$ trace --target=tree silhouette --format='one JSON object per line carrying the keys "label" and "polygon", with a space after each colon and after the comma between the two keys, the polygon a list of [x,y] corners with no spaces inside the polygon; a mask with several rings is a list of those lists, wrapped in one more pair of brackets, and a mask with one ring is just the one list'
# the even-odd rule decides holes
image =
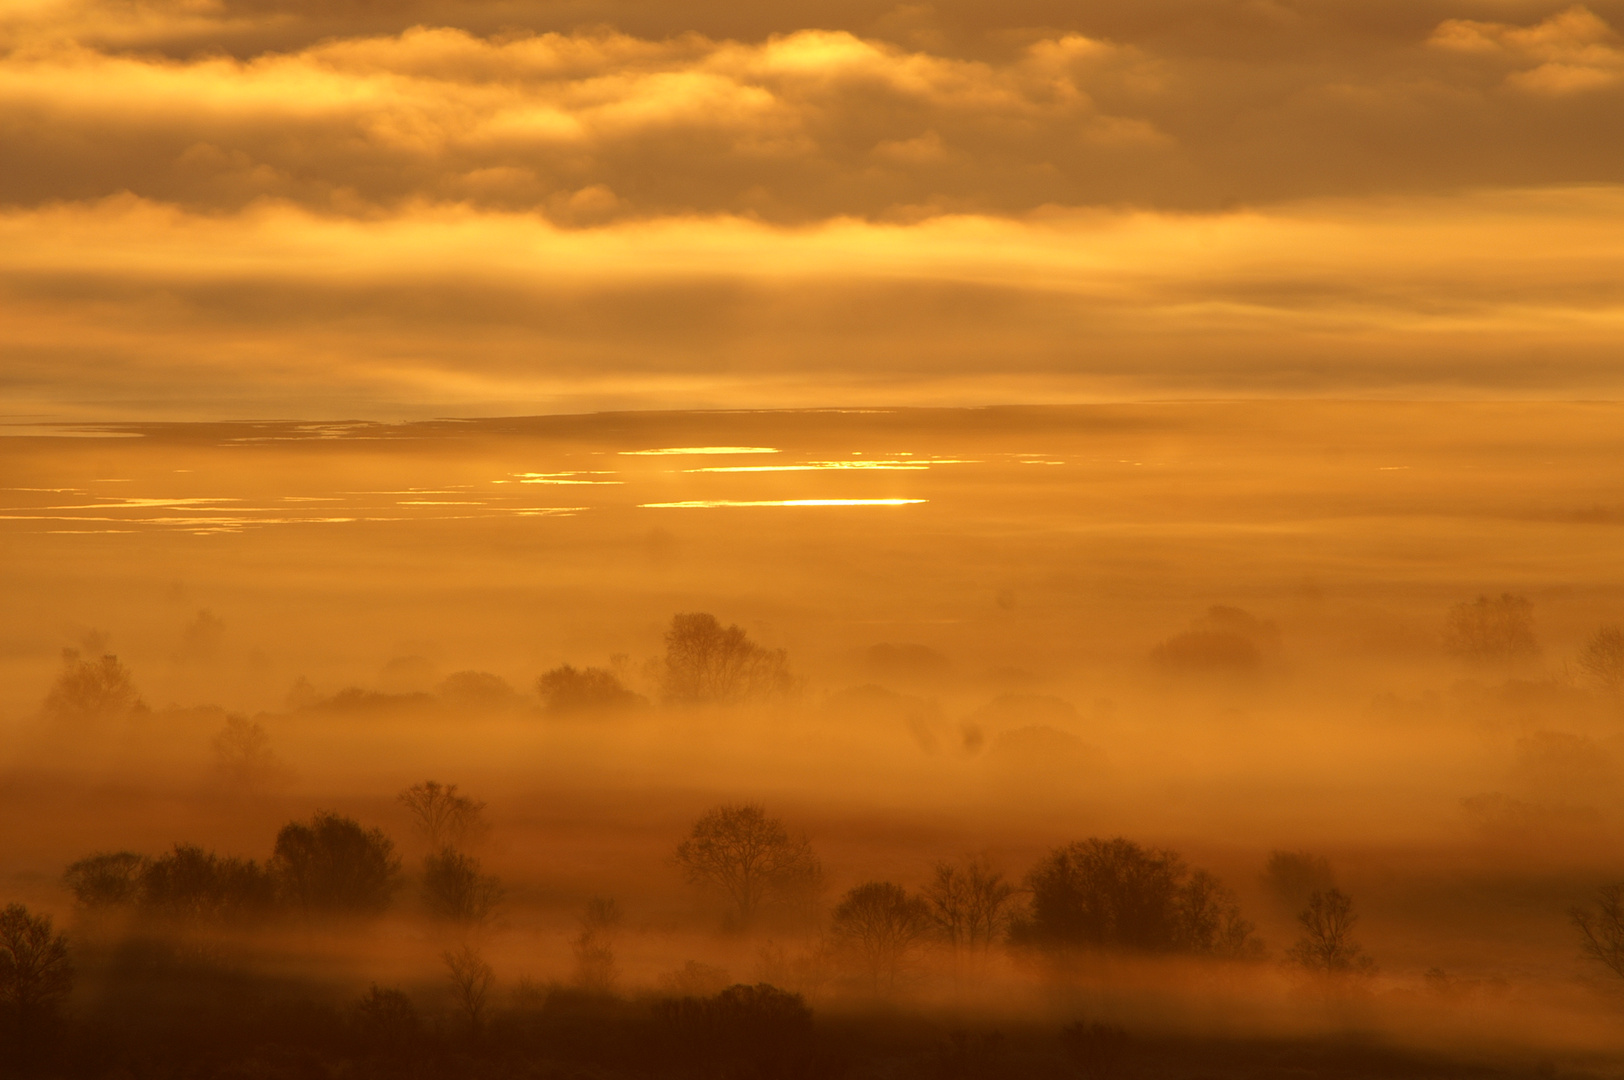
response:
{"label": "tree silhouette", "polygon": [[1587,642],[1578,658],[1579,667],[1602,689],[1614,695],[1624,694],[1624,627],[1610,625],[1598,629]]}
{"label": "tree silhouette", "polygon": [[1334,887],[1327,892],[1313,892],[1298,919],[1305,933],[1288,951],[1288,957],[1299,966],[1311,972],[1328,975],[1366,974],[1375,970],[1375,963],[1351,937],[1351,931],[1357,920],[1350,897]]}
{"label": "tree silhouette", "polygon": [[236,790],[252,793],[274,780],[283,768],[277,756],[271,751],[269,737],[262,725],[240,716],[229,716],[223,729],[215,735],[211,743],[217,767],[222,775]]}
{"label": "tree silhouette", "polygon": [[482,816],[486,803],[458,794],[456,784],[442,785],[432,779],[405,789],[397,796],[397,800],[410,811],[417,827],[432,851],[439,851],[447,847],[458,847],[479,837],[487,828]]}
{"label": "tree silhouette", "polygon": [[129,852],[95,854],[74,862],[64,872],[63,883],[73,894],[77,902],[85,908],[96,909],[132,904],[138,899],[141,875],[149,860],[144,856]]}
{"label": "tree silhouette", "polygon": [[138,883],[138,900],[144,911],[185,924],[231,921],[266,915],[275,907],[276,884],[271,875],[255,861],[233,857],[223,857],[195,845],[177,844],[168,854],[143,862]]}
{"label": "tree silhouette", "polygon": [[472,925],[483,924],[493,915],[504,891],[498,878],[484,874],[479,860],[450,848],[445,848],[424,860],[423,892],[426,905],[431,915],[445,920]]}
{"label": "tree silhouette", "polygon": [[45,698],[43,710],[47,717],[60,723],[81,724],[121,718],[144,710],[145,706],[135,689],[129,670],[114,655],[108,654],[93,659],[81,656],[78,650],[66,649],[63,653],[64,667]]}
{"label": "tree silhouette", "polygon": [[847,892],[834,910],[832,932],[836,942],[855,954],[868,975],[872,989],[892,989],[913,951],[931,929],[931,907],[925,900],[911,896],[902,887],[890,882],[870,882],[856,886]]}
{"label": "tree silhouette", "polygon": [[621,922],[621,912],[614,899],[594,898],[588,901],[580,922],[580,931],[572,943],[575,965],[574,983],[580,988],[591,993],[606,994],[613,991],[618,976],[614,947],[616,934]]}
{"label": "tree silhouette", "polygon": [[470,1034],[477,1035],[482,1028],[489,995],[495,981],[493,970],[478,952],[468,945],[464,945],[459,950],[443,952],[441,961],[445,964],[455,1007],[467,1022]]}
{"label": "tree silhouette", "polygon": [[1534,658],[1539,652],[1533,629],[1532,606],[1526,598],[1507,593],[1498,597],[1480,596],[1474,601],[1458,603],[1451,608],[1446,619],[1445,644],[1450,652],[1473,664],[1486,667],[1503,667]]}
{"label": "tree silhouette", "polygon": [[1174,852],[1145,848],[1121,838],[1106,840],[1094,838],[1054,850],[1026,876],[1031,898],[1029,912],[1011,927],[1012,940],[1064,953],[1079,948],[1156,952],[1182,952],[1235,957],[1252,953],[1251,925],[1241,918],[1232,896],[1211,874],[1190,870]]}
{"label": "tree silhouette", "polygon": [[72,988],[73,974],[66,937],[53,932],[52,920],[47,916],[35,916],[20,904],[10,904],[0,914],[0,1004],[10,1029],[8,1034],[23,1054],[31,1053],[36,1041],[55,1019],[58,1010]]}
{"label": "tree silhouette", "polygon": [[648,704],[644,697],[626,688],[613,672],[598,668],[577,669],[566,664],[547,672],[538,678],[536,688],[547,712],[556,715],[567,715],[630,708]]}
{"label": "tree silhouette", "polygon": [[1002,938],[1010,918],[1009,908],[1017,890],[981,858],[972,858],[957,866],[944,862],[935,863],[932,880],[923,891],[935,930],[957,955],[962,952],[984,953]]}
{"label": "tree silhouette", "polygon": [[788,671],[786,651],[766,649],[750,641],[742,628],[734,624],[724,628],[713,615],[702,613],[675,614],[665,637],[666,649],[661,689],[664,700],[677,704],[726,704],[757,696],[788,692],[795,682]]}
{"label": "tree silhouette", "polygon": [[270,866],[288,900],[308,913],[378,915],[388,906],[399,883],[399,860],[393,855],[393,844],[379,829],[364,829],[358,822],[331,812],[317,813],[309,824],[291,822],[279,831]]}
{"label": "tree silhouette", "polygon": [[1595,910],[1576,907],[1570,910],[1570,917],[1581,935],[1581,947],[1586,954],[1602,964],[1620,978],[1624,978],[1624,883],[1604,885],[1597,892],[1597,905]]}
{"label": "tree silhouette", "polygon": [[349,1019],[351,1033],[363,1051],[385,1058],[400,1058],[411,1053],[421,1037],[422,1027],[418,1012],[408,996],[400,989],[382,988],[374,984],[351,1009]]}
{"label": "tree silhouette", "polygon": [[749,927],[765,902],[814,889],[821,879],[821,867],[805,837],[792,837],[781,821],[769,817],[759,804],[723,805],[708,812],[695,823],[688,838],[679,844],[674,858],[692,884],[719,890],[732,901],[740,928]]}

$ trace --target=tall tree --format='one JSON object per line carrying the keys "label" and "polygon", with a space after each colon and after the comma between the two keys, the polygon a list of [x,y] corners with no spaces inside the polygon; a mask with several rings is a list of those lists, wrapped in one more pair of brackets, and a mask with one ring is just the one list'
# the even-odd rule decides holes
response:
{"label": "tall tree", "polygon": [[750,641],[744,630],[735,624],[724,628],[715,616],[704,613],[675,614],[665,637],[666,649],[661,689],[665,701],[677,704],[728,704],[752,697],[785,692],[793,687],[785,650],[766,649]]}
{"label": "tall tree", "polygon": [[732,902],[739,927],[749,927],[765,903],[816,887],[821,879],[821,867],[805,837],[792,836],[780,820],[768,817],[764,808],[757,804],[721,805],[696,820],[688,838],[679,844],[674,857],[690,883],[720,891]]}

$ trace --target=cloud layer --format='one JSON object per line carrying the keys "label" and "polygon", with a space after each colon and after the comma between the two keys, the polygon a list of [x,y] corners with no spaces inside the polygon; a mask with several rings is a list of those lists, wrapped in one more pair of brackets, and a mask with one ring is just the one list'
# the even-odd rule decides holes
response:
{"label": "cloud layer", "polygon": [[0,284],[9,395],[24,408],[281,409],[736,403],[793,404],[802,395],[1012,399],[1027,393],[1482,392],[1617,393],[1603,356],[1617,345],[1624,142],[1608,134],[1624,111],[1624,48],[1608,5],[1152,2],[1130,5],[915,5],[805,4],[770,14],[722,5],[494,4],[99,3],[34,0],[0,14]]}

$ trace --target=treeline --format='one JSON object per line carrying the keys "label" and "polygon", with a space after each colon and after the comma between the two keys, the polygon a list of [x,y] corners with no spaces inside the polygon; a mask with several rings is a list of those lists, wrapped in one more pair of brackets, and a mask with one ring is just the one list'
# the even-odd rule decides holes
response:
{"label": "treeline", "polygon": [[[267,861],[222,855],[182,842],[158,857],[130,852],[98,853],[76,861],[66,869],[62,880],[83,912],[98,914],[122,909],[178,926],[250,924],[277,916],[358,918],[383,914],[406,883],[393,841],[381,831],[334,812],[318,812],[307,822],[290,822],[279,830]],[[429,847],[420,878],[424,908],[433,916],[463,923],[480,923],[490,916],[501,897],[501,886],[462,845],[484,830],[483,804],[458,793],[456,786],[429,781],[403,790],[397,799],[409,811]]]}

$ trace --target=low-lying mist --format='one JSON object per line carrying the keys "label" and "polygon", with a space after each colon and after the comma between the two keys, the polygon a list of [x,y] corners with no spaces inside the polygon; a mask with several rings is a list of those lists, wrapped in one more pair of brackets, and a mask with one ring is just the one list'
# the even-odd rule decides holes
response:
{"label": "low-lying mist", "polygon": [[6,438],[0,725],[0,999],[14,1068],[43,1075],[1033,1076],[1240,1075],[1283,1069],[1405,1075],[1608,1072],[1624,1060],[1624,773],[1624,597],[1616,567],[1620,418],[1602,406],[1232,405],[1076,409],[645,415],[403,425],[180,425]]}

